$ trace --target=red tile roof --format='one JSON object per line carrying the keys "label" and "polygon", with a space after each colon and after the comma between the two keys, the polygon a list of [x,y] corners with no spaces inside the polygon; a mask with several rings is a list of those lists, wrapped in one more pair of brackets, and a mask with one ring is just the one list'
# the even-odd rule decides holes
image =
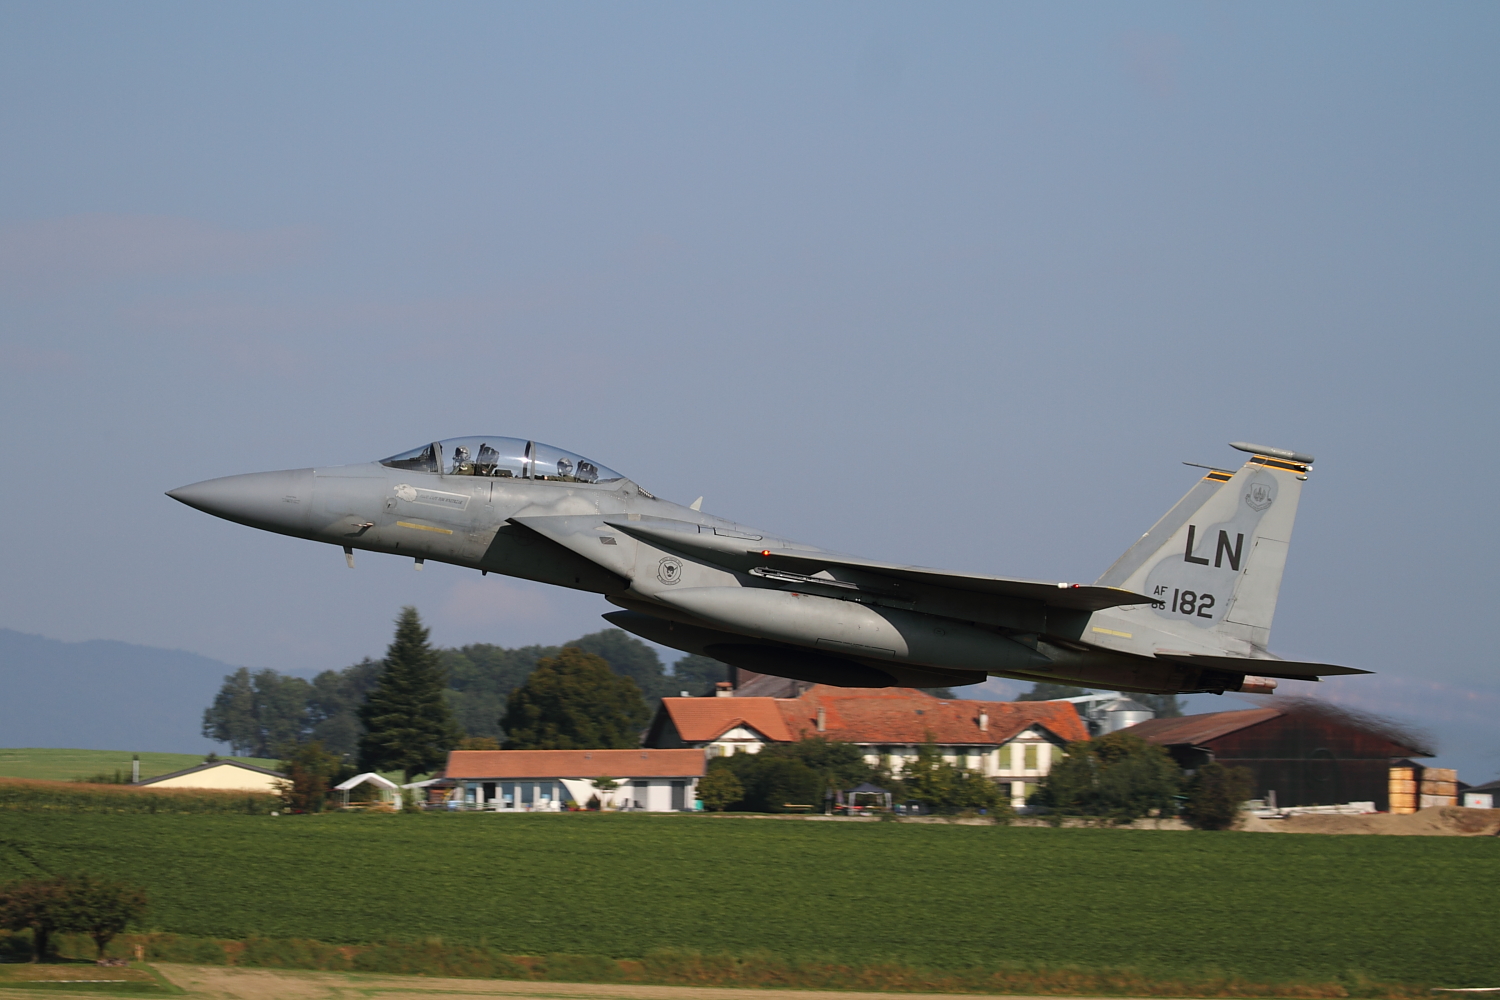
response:
{"label": "red tile roof", "polygon": [[1274,708],[1260,708],[1193,715],[1174,718],[1161,718],[1148,720],[1130,727],[1126,731],[1157,745],[1197,745],[1279,717],[1284,713]]}
{"label": "red tile roof", "polygon": [[593,750],[458,750],[450,752],[445,773],[447,779],[487,779],[592,778],[607,776],[616,778],[699,777],[705,773],[706,761],[703,751],[698,749],[651,750],[619,749],[597,749]]}
{"label": "red tile roof", "polygon": [[[1071,703],[1063,702],[990,702],[955,699],[940,700],[922,691],[899,688],[864,689],[816,685],[797,698],[664,698],[663,706],[685,743],[706,743],[739,724],[748,724],[773,741],[790,741],[818,733],[818,711],[825,711],[826,738],[864,744],[919,744],[930,738],[938,744],[1000,745],[1038,724],[1062,740],[1087,740],[1087,730]],[[987,730],[980,729],[980,715],[988,715]]]}
{"label": "red tile roof", "polygon": [[741,725],[749,726],[771,741],[790,742],[796,738],[788,728],[778,706],[781,699],[766,697],[719,697],[677,698],[668,697],[662,700],[682,740],[689,743],[708,742]]}

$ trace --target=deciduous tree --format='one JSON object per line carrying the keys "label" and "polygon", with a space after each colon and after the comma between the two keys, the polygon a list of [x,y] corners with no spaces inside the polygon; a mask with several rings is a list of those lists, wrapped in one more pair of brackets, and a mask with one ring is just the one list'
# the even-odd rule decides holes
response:
{"label": "deciduous tree", "polygon": [[789,806],[808,806],[816,808],[823,802],[824,784],[822,776],[800,759],[762,752],[753,754],[738,754],[714,760],[712,766],[730,771],[743,789],[741,798],[731,802],[749,811],[778,813],[790,811]]}
{"label": "deciduous tree", "polygon": [[1240,808],[1254,793],[1254,774],[1248,767],[1227,767],[1217,762],[1210,762],[1197,768],[1185,786],[1186,800],[1182,812],[1184,819],[1196,828],[1204,830],[1222,830],[1232,828],[1240,818]]}
{"label": "deciduous tree", "polygon": [[701,696],[711,694],[715,689],[716,683],[728,680],[728,668],[726,664],[700,654],[690,654],[676,660],[672,667],[671,684],[674,695],[685,689],[691,696]]}
{"label": "deciduous tree", "polygon": [[1093,816],[1121,823],[1151,815],[1168,816],[1174,814],[1181,774],[1166,751],[1124,730],[1093,740],[1067,744],[1062,760],[1056,761],[1041,782],[1033,801],[1060,814]]}
{"label": "deciduous tree", "polygon": [[536,669],[511,696],[501,724],[507,735],[506,749],[552,749],[631,748],[639,745],[639,732],[650,716],[639,687],[629,678],[615,675],[602,657],[568,646],[555,656],[539,660]]}
{"label": "deciduous tree", "polygon": [[29,929],[32,933],[33,962],[47,961],[52,955],[52,939],[56,932],[69,929],[67,920],[66,879],[58,877],[23,880],[9,883],[0,888],[0,926],[12,931],[23,931]]}
{"label": "deciduous tree", "polygon": [[94,941],[101,959],[112,938],[144,913],[147,901],[144,890],[124,883],[99,879],[86,874],[27,879],[9,883],[0,888],[0,927],[15,931],[28,929],[32,932],[33,962],[43,962],[52,957],[54,936],[60,932],[79,932],[88,934]]}
{"label": "deciduous tree", "polygon": [[320,741],[313,740],[306,743],[289,745],[282,748],[281,770],[287,775],[287,779],[277,783],[278,793],[286,810],[293,813],[317,813],[326,808],[330,788],[354,772],[337,756],[326,751]]}
{"label": "deciduous tree", "polygon": [[703,803],[705,808],[712,811],[723,811],[742,800],[745,794],[743,786],[732,770],[722,762],[722,757],[711,762],[704,777],[698,782],[698,797]]}
{"label": "deciduous tree", "polygon": [[947,813],[984,810],[991,815],[1007,817],[1010,813],[1008,801],[997,785],[982,775],[966,771],[946,761],[935,744],[930,741],[919,747],[915,758],[905,764],[899,778],[900,790],[906,799],[918,802],[934,812]]}
{"label": "deciduous tree", "polygon": [[401,769],[409,782],[415,774],[435,769],[446,760],[446,755],[464,736],[453,720],[443,694],[445,684],[440,664],[428,641],[430,632],[423,626],[416,608],[408,606],[402,611],[378,681],[358,713],[365,730],[359,741],[360,768],[372,770]]}
{"label": "deciduous tree", "polygon": [[[876,770],[864,760],[863,752],[858,745],[814,735],[789,743],[771,744],[761,749],[760,756],[767,758],[783,757],[800,761],[819,774],[824,790],[846,790],[877,779]],[[820,790],[819,799],[823,797]]]}
{"label": "deciduous tree", "polygon": [[232,752],[255,757],[271,757],[281,744],[302,739],[309,728],[308,697],[312,689],[306,680],[267,669],[254,672],[241,668],[227,676],[213,703],[204,713],[202,731],[206,738],[230,744]]}
{"label": "deciduous tree", "polygon": [[87,934],[96,944],[97,958],[102,959],[111,940],[131,923],[137,921],[147,910],[147,897],[144,889],[121,882],[99,879],[83,874],[67,880],[65,891],[65,925],[63,929]]}

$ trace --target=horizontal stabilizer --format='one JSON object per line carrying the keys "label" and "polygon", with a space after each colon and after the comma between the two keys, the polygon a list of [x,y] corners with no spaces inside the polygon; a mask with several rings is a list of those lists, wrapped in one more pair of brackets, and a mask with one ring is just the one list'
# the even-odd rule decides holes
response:
{"label": "horizontal stabilizer", "polygon": [[1198,654],[1158,650],[1155,654],[1156,658],[1170,660],[1198,667],[1284,679],[1315,680],[1322,676],[1368,674],[1373,671],[1324,663]]}

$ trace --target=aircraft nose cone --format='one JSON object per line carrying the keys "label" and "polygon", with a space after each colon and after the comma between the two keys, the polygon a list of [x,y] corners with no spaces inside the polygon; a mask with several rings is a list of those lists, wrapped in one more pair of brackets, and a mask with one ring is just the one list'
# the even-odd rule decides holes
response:
{"label": "aircraft nose cone", "polygon": [[218,517],[259,528],[286,533],[300,532],[306,523],[313,492],[313,474],[311,469],[237,475],[209,480],[169,490],[166,495],[182,503]]}

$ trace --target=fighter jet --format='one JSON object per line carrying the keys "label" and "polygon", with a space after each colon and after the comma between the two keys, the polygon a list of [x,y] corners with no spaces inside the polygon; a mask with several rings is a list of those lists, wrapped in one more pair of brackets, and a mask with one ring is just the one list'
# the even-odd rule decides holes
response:
{"label": "fighter jet", "polygon": [[1369,671],[1277,658],[1266,648],[1299,498],[1314,458],[1287,449],[1232,443],[1251,456],[1238,471],[1213,467],[1094,583],[1046,582],[893,564],[832,552],[714,516],[662,499],[600,463],[537,441],[480,435],[433,442],[373,463],[230,476],[173,489],[168,497],[239,524],[342,547],[351,569],[356,549],[429,560],[601,594],[620,609],[602,617],[647,640],[760,673],[850,687],[969,685],[996,676],[1147,693],[1270,692],[1281,678],[1314,682],[1321,676]]}

